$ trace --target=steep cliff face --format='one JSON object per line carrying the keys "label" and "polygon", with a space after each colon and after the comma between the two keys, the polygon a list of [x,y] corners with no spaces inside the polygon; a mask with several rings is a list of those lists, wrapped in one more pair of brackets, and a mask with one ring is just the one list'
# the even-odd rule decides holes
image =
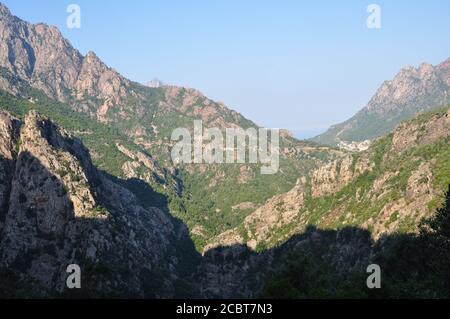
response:
{"label": "steep cliff face", "polygon": [[18,131],[20,124],[19,120],[11,116],[7,112],[0,111],[0,185],[0,233],[1,233],[8,209],[9,205],[9,197],[11,189],[12,176],[13,176],[14,163],[16,156],[16,145],[18,137]]}
{"label": "steep cliff face", "polygon": [[42,90],[51,96],[61,99],[66,99],[65,90],[74,86],[78,79],[79,71],[83,61],[83,57],[75,50],[71,46],[62,36],[57,28],[48,26],[43,24],[31,25],[13,16],[5,6],[0,5],[0,66],[8,70],[22,78],[28,80],[34,86]]}
{"label": "steep cliff face", "polygon": [[356,141],[359,142],[378,137],[387,134],[398,124],[402,121],[412,118],[418,113],[450,104],[450,59],[447,60],[436,66],[424,63],[417,68],[410,66],[404,67],[396,76],[393,80],[384,82],[369,102],[367,106],[350,119],[341,124],[333,126],[325,133],[314,138],[313,140],[320,143],[334,145]]}
{"label": "steep cliff face", "polygon": [[447,103],[449,96],[448,77],[448,61],[446,61],[435,67],[426,63],[421,64],[418,68],[407,66],[402,69],[392,81],[385,82],[378,90],[375,95],[369,102],[366,108],[368,112],[373,112],[382,115],[394,111],[401,111],[402,108],[422,107],[424,110],[429,105],[439,106]]}
{"label": "steep cliff face", "polygon": [[32,111],[26,117],[18,135],[18,121],[6,113],[1,113],[0,120],[2,147],[2,226],[0,238],[1,267],[12,272],[23,282],[29,282],[37,294],[43,296],[55,296],[62,293],[67,293],[65,281],[67,277],[66,269],[69,264],[79,264],[83,274],[83,295],[90,296],[172,297],[176,294],[174,284],[177,280],[177,264],[176,239],[188,235],[176,227],[170,218],[158,208],[140,206],[130,192],[106,178],[91,164],[89,154],[82,144],[68,133],[37,113]]}

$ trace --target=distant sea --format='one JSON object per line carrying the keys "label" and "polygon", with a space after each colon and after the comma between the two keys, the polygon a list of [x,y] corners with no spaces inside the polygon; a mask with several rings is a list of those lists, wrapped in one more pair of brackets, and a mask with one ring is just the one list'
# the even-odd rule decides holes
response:
{"label": "distant sea", "polygon": [[294,136],[296,138],[302,140],[312,138],[323,133],[328,129],[324,128],[319,128],[321,129],[316,129],[294,130],[290,130]]}

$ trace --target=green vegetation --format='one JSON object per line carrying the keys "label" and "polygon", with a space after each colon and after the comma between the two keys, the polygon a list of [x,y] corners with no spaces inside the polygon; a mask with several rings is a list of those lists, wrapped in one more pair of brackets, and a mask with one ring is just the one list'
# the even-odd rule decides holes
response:
{"label": "green vegetation", "polygon": [[[181,196],[178,196],[174,189],[165,187],[154,177],[154,173],[142,166],[136,170],[142,176],[153,176],[153,179],[143,178],[155,192],[167,197],[168,203],[157,196],[143,199],[133,182],[127,182],[123,184],[135,193],[145,205],[155,205],[163,208],[167,204],[174,215],[182,220],[192,229],[197,225],[202,225],[205,230],[204,236],[193,236],[198,250],[202,249],[207,239],[222,232],[240,225],[245,217],[251,211],[233,211],[232,207],[243,202],[251,202],[257,205],[263,203],[273,196],[287,191],[294,186],[299,172],[306,172],[314,167],[316,159],[325,160],[329,155],[320,151],[312,155],[299,154],[299,158],[282,157],[280,163],[280,173],[273,175],[260,175],[260,165],[248,165],[244,172],[241,165],[222,165],[210,166],[204,171],[187,167],[180,167],[177,179],[182,182]],[[116,142],[133,151],[148,152],[127,136],[126,132],[136,127],[143,127],[147,129],[148,139],[152,143],[151,152],[152,157],[164,166],[171,165],[170,149],[166,144],[170,142],[170,135],[176,127],[192,127],[194,118],[185,115],[175,109],[168,111],[158,105],[164,98],[163,90],[157,89],[142,90],[137,84],[134,91],[144,96],[148,104],[145,115],[107,124],[102,123],[75,110],[67,104],[54,101],[39,91],[26,87],[24,98],[18,98],[0,90],[0,107],[22,119],[30,110],[36,110],[56,123],[71,132],[85,144],[90,152],[94,164],[113,178],[124,179],[122,167],[129,159],[117,149]],[[255,125],[241,117],[237,117],[240,124],[245,128]],[[174,182],[173,178],[166,174],[166,184]],[[233,121],[230,111],[224,112],[224,116]],[[158,128],[157,137],[151,128],[153,124]],[[131,110],[137,102],[129,101]],[[66,176],[69,172],[59,172],[62,177]],[[283,140],[281,147],[290,142]]]}
{"label": "green vegetation", "polygon": [[[281,156],[279,173],[272,175],[260,175],[260,165],[236,165],[179,166],[173,176],[165,170],[160,177],[144,166],[136,168],[137,177],[142,183],[125,179],[122,168],[129,159],[116,148],[117,142],[133,152],[139,151],[150,155],[163,167],[171,167],[170,150],[170,135],[176,127],[192,127],[194,118],[190,112],[204,104],[206,98],[200,97],[191,109],[181,111],[186,92],[183,88],[175,100],[175,105],[167,106],[163,88],[151,89],[133,84],[131,89],[135,94],[130,95],[126,105],[131,113],[145,103],[145,111],[139,116],[132,116],[105,124],[75,110],[67,104],[56,102],[39,91],[26,87],[26,98],[16,98],[0,90],[0,107],[21,118],[30,110],[35,109],[74,134],[88,147],[95,165],[136,194],[141,203],[146,206],[168,207],[175,217],[179,218],[192,230],[199,225],[203,231],[192,235],[198,251],[202,250],[207,240],[227,230],[240,227],[251,210],[232,209],[240,203],[251,202],[255,206],[261,205],[271,197],[289,191],[301,176],[307,176],[319,163],[329,161],[333,156],[331,152],[317,148],[312,153],[300,152],[292,156]],[[318,225],[333,229],[361,225],[377,215],[386,205],[404,198],[410,176],[423,161],[429,161],[433,172],[432,186],[438,191],[450,182],[450,153],[447,140],[410,149],[400,154],[392,153],[392,134],[376,141],[368,151],[374,167],[333,194],[313,199],[309,184],[300,214],[305,225]],[[258,248],[262,250],[271,247],[288,238],[299,221],[294,221],[275,230],[270,242],[258,244]],[[411,218],[400,218],[398,212],[383,223],[385,227],[398,223],[395,227],[404,231],[412,231],[416,226],[417,221]],[[233,112],[217,107],[225,120],[239,124],[246,128],[256,125]],[[143,139],[147,144],[146,149],[130,138],[128,133],[139,128],[145,130]],[[373,193],[374,182],[386,174],[391,174],[386,182],[389,187]],[[444,194],[437,194],[428,204],[429,213],[435,210]],[[414,123],[422,123],[444,109],[421,116]],[[345,212],[327,222],[326,217],[333,211]],[[292,145],[292,141],[288,138],[281,140],[281,149]],[[114,120],[117,108],[112,107],[108,116]],[[352,172],[361,155],[354,154]],[[146,183],[152,191],[140,191]],[[64,178],[68,173],[61,170],[60,175]],[[102,101],[90,101],[95,105]],[[428,182],[423,178],[422,183]]]}
{"label": "green vegetation", "polygon": [[[336,137],[339,133],[339,139],[346,141],[363,141],[368,139],[372,139],[386,135],[394,129],[399,123],[415,118],[418,112],[423,112],[423,105],[418,105],[414,106],[410,105],[409,106],[401,109],[394,109],[382,115],[364,109],[360,111],[352,118],[331,128],[326,132],[312,139],[315,142],[327,145],[337,146]],[[432,112],[427,112],[423,114],[433,114],[437,109],[437,111],[445,109],[441,106],[426,108]],[[348,125],[348,128],[343,131],[341,130]]]}
{"label": "green vegetation", "polygon": [[[429,216],[436,210],[442,201],[446,187],[450,184],[450,138],[444,138],[430,143],[420,144],[409,148],[400,153],[393,150],[392,134],[375,141],[367,152],[354,154],[353,164],[350,169],[355,174],[355,164],[363,155],[368,156],[373,167],[334,193],[318,197],[313,197],[310,191],[306,191],[303,205],[300,210],[299,218],[275,230],[271,236],[270,241],[258,245],[264,249],[274,247],[287,240],[291,234],[298,230],[298,225],[314,225],[327,229],[341,229],[345,227],[366,225],[369,230],[373,230],[373,223],[382,211],[394,203],[406,205],[415,199],[413,195],[408,194],[408,187],[419,187],[410,183],[410,178],[413,173],[418,170],[421,164],[428,163],[431,174],[431,182],[432,188],[428,189],[432,199],[426,205],[425,211],[412,212],[407,216],[402,216],[398,210],[394,210],[382,223],[386,231],[394,223],[393,228],[399,232],[406,233],[417,231],[420,216]],[[447,108],[433,111],[422,115],[409,122],[411,124],[424,124],[433,117],[440,116],[446,113]],[[423,175],[417,182],[418,186],[429,183],[428,177]],[[374,182],[385,180],[384,182],[375,187]],[[310,190],[310,184],[305,187]]]}
{"label": "green vegetation", "polygon": [[94,164],[111,174],[118,176],[122,175],[121,167],[126,160],[126,157],[116,150],[115,142],[119,142],[131,148],[135,147],[125,136],[120,133],[118,129],[98,122],[73,110],[65,104],[57,102],[48,98],[40,92],[34,90],[30,90],[28,99],[18,99],[3,91],[0,91],[0,108],[5,110],[22,119],[31,110],[36,110],[56,123],[74,134],[92,151],[90,152],[99,155],[93,157]]}
{"label": "green vegetation", "polygon": [[281,272],[269,281],[264,288],[262,294],[262,298],[288,299],[301,299],[305,298],[309,299],[332,298],[368,298],[368,291],[365,285],[365,278],[362,272],[351,273],[345,275],[339,272],[328,262],[322,259],[315,254],[290,254],[286,259]]}
{"label": "green vegetation", "polygon": [[[331,243],[325,240],[313,246],[309,241],[308,246],[300,251],[292,252],[279,256],[275,272],[268,279],[261,294],[265,298],[418,298],[450,298],[450,292],[450,210],[450,185],[443,205],[431,218],[424,220],[420,234],[403,234],[391,235],[376,243],[367,242],[365,235],[353,236],[357,247],[361,248],[362,242],[367,246],[366,254],[355,256],[357,267],[342,266],[342,260],[346,260],[340,251],[334,249],[346,243],[338,241],[344,236],[347,229],[338,231],[330,237],[337,238]],[[369,290],[366,285],[366,279],[368,275],[365,271],[365,267],[373,263],[380,265],[382,272],[381,289]],[[312,233],[307,231],[303,237],[310,238]],[[335,260],[341,260],[341,267],[337,266]],[[323,232],[321,236],[326,237],[327,233]],[[372,254],[367,253],[371,250]]]}
{"label": "green vegetation", "polygon": [[[335,259],[342,260],[342,254],[333,250],[334,245],[325,241],[317,246],[304,248],[301,252],[294,252],[281,255],[274,274],[270,276],[262,293],[263,297],[288,298],[443,298],[450,298],[450,278],[448,270],[450,266],[450,185],[444,203],[441,207],[444,194],[438,193],[450,184],[450,151],[448,138],[439,140],[434,143],[410,148],[400,154],[391,152],[392,134],[375,142],[369,150],[375,166],[371,171],[361,176],[334,194],[319,198],[307,197],[302,213],[307,215],[310,224],[320,224],[325,216],[336,209],[342,215],[330,225],[326,225],[338,240],[350,225],[357,227],[378,214],[385,205],[401,199],[407,199],[406,191],[411,174],[422,163],[428,162],[431,166],[433,188],[435,192],[433,199],[427,206],[428,210],[420,215],[428,216],[435,211],[433,216],[424,220],[419,234],[414,232],[417,228],[417,221],[406,217],[397,227],[397,233],[385,237],[377,243],[366,243],[367,251],[371,250],[372,254],[355,256],[360,263],[357,268],[336,267]],[[366,275],[364,267],[371,263],[379,264],[382,269],[382,290],[369,290],[365,285]],[[387,173],[391,173],[391,177],[387,179],[387,188],[369,196],[361,196],[372,191],[374,181]],[[444,115],[448,108],[424,114],[409,123],[422,124],[437,115]],[[400,220],[399,212],[395,210],[385,222],[385,227]],[[281,239],[289,228],[288,226],[279,231]],[[428,178],[421,177],[418,184],[429,183]],[[311,232],[306,231],[305,238],[311,237]],[[274,245],[275,241],[267,244],[268,248]],[[351,216],[350,222],[347,213]],[[356,154],[355,159],[361,155]],[[366,259],[371,255],[371,260]]]}

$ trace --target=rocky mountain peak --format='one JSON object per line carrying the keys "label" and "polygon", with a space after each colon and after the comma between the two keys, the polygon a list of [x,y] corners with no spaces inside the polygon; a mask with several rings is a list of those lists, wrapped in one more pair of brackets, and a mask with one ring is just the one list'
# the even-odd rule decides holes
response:
{"label": "rocky mountain peak", "polygon": [[386,81],[385,83],[389,85],[402,85],[411,80],[411,79],[416,80],[422,80],[426,77],[431,75],[435,71],[433,65],[426,63],[421,63],[417,68],[410,65],[403,67],[400,71],[394,78],[392,81]]}
{"label": "rocky mountain peak", "polygon": [[[441,87],[443,83],[449,79],[442,78],[435,67],[427,63],[423,63],[417,68],[409,66],[402,69],[392,81],[388,81],[384,83],[367,105],[366,109],[375,113],[382,114],[400,108],[412,107],[414,102],[420,99],[422,106],[429,104],[434,106],[438,106],[445,104],[446,88]],[[431,100],[428,104],[426,100]]]}
{"label": "rocky mountain peak", "polygon": [[88,51],[85,57],[85,62],[88,63],[94,64],[98,64],[102,63],[101,61],[95,53],[96,52],[90,51]]}
{"label": "rocky mountain peak", "polygon": [[1,1],[0,4],[0,19],[7,16],[11,16],[11,12],[10,11]]}
{"label": "rocky mountain peak", "polygon": [[409,64],[408,64],[404,66],[403,66],[400,71],[399,74],[401,74],[413,71],[415,68],[415,67]]}
{"label": "rocky mountain peak", "polygon": [[357,141],[362,141],[375,138],[387,133],[403,120],[410,119],[418,113],[430,110],[434,108],[444,106],[450,103],[450,59],[447,60],[436,66],[427,63],[423,63],[417,67],[407,65],[401,69],[397,75],[390,81],[385,81],[376,92],[366,106],[353,117],[345,122],[331,127],[327,132],[313,139],[320,143],[335,145],[342,141],[350,142]]}
{"label": "rocky mountain peak", "polygon": [[432,71],[434,69],[433,65],[429,64],[430,63],[423,62],[421,65],[420,63],[419,70],[426,71]]}
{"label": "rocky mountain peak", "polygon": [[438,68],[436,69],[441,70],[445,69],[449,70],[450,68],[450,58],[447,59],[436,67]]}
{"label": "rocky mountain peak", "polygon": [[[42,23],[34,24],[28,23],[17,18],[6,19],[3,17],[9,17],[9,10],[3,6],[0,23],[0,66],[17,78],[26,82],[34,88],[42,91],[51,98],[64,102],[84,99],[86,92],[92,100],[101,100],[105,101],[104,105],[97,105],[84,101],[87,105],[75,103],[74,108],[80,108],[86,112],[105,113],[109,107],[120,103],[122,98],[128,95],[126,87],[130,82],[102,62],[94,52],[90,51],[84,56],[65,39],[57,27],[52,26]],[[6,80],[2,81],[2,75],[0,75],[0,82],[9,83],[2,88],[15,95],[20,90]]]}
{"label": "rocky mountain peak", "polygon": [[437,66],[436,69],[437,74],[439,75],[441,79],[445,82],[448,87],[450,88],[450,58],[445,61]]}

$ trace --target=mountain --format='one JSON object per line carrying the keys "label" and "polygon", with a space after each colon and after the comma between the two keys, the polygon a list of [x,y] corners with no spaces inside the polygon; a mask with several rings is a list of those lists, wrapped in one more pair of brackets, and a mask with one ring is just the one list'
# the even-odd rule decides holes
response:
{"label": "mountain", "polygon": [[[445,199],[445,191],[450,183],[450,110],[448,107],[421,116],[397,126],[393,133],[377,141],[365,152],[353,153],[318,168],[305,178],[300,179],[290,191],[273,197],[246,217],[242,224],[211,239],[203,251],[204,257],[197,276],[203,290],[209,297],[232,296],[247,297],[262,294],[272,297],[301,298],[368,298],[371,292],[365,287],[366,269],[369,264],[377,263],[383,268],[383,285],[392,285],[392,290],[383,290],[378,296],[428,297],[448,294],[447,268],[450,264],[448,238],[437,241],[422,228],[424,220],[433,216]],[[417,248],[426,246],[429,254],[415,253]],[[415,276],[419,268],[428,274]],[[423,289],[417,289],[421,284]]]}
{"label": "mountain", "polygon": [[[148,87],[127,79],[105,64],[92,51],[83,56],[66,41],[57,29],[43,24],[30,24],[15,17],[0,3],[0,278],[0,297],[49,297],[224,298],[272,296],[316,297],[369,296],[365,284],[366,268],[369,263],[379,263],[385,270],[391,289],[382,292],[387,297],[411,296],[447,297],[448,241],[442,234],[444,215],[434,213],[444,200],[444,193],[450,183],[449,112],[447,106],[392,127],[392,133],[377,139],[358,153],[294,139],[286,132],[280,131],[280,160],[278,174],[261,175],[261,164],[175,164],[170,155],[174,142],[170,137],[175,128],[186,128],[192,132],[194,120],[202,120],[204,128],[217,127],[222,133],[227,128],[259,128],[256,124],[219,102],[211,100],[195,89],[167,85]],[[405,109],[421,98],[440,105],[439,90],[429,89],[431,93],[415,94],[425,85],[417,80],[417,90],[405,84],[402,99]],[[65,289],[66,266],[73,263],[80,265],[82,272],[82,290]],[[429,73],[430,88],[448,78],[448,65],[444,63],[431,71],[425,65],[422,73]],[[386,90],[384,100],[395,99],[396,91]],[[432,272],[428,272],[424,260],[433,261]],[[402,255],[405,265],[391,256]],[[420,277],[404,274],[404,268]],[[400,280],[412,277],[407,286]],[[416,83],[412,76],[404,76],[411,83]],[[421,71],[409,70],[417,78]],[[421,227],[431,218],[429,228]]]}
{"label": "mountain", "polygon": [[369,102],[367,106],[350,119],[340,124],[332,126],[324,133],[311,140],[315,142],[328,145],[337,145],[341,143],[361,142],[379,137],[387,134],[398,124],[402,121],[412,118],[419,113],[441,106],[449,105],[450,101],[450,59],[447,60],[436,66],[424,63],[417,68],[406,66],[397,74],[393,80],[384,82]]}
{"label": "mountain", "polygon": [[[76,110],[106,122],[128,120],[132,117],[144,117],[149,115],[155,107],[165,108],[175,106],[178,111],[198,114],[201,111],[194,108],[205,107],[205,119],[215,117],[230,117],[224,123],[231,121],[236,122],[243,121],[242,116],[223,107],[207,99],[198,91],[174,87],[170,87],[165,90],[150,90],[144,86],[126,79],[113,69],[106,65],[91,51],[84,56],[65,39],[57,28],[42,23],[36,24],[30,24],[12,15],[4,5],[0,4],[0,46],[0,67],[2,71],[2,88],[15,95],[21,95],[21,87],[8,79],[7,75],[12,74],[32,87],[43,92],[52,99],[69,104]],[[135,132],[136,136],[146,132]]]}
{"label": "mountain", "polygon": [[[397,229],[414,235],[422,218],[430,216],[443,200],[442,188],[449,183],[450,110],[444,109],[438,112],[429,113],[397,127],[393,134],[381,140],[365,152],[352,155],[313,171],[310,177],[299,181],[291,191],[273,198],[246,218],[243,228],[235,230],[241,240],[220,242],[205,249],[203,258],[195,253],[186,229],[163,210],[145,205],[117,179],[95,169],[86,148],[68,132],[34,111],[29,112],[22,121],[5,112],[0,114],[2,197],[1,207],[6,207],[1,216],[0,272],[5,280],[0,285],[0,292],[6,296],[70,297],[76,295],[64,288],[67,265],[73,263],[83,265],[83,282],[88,283],[79,294],[85,297],[133,297],[146,298],[184,296],[227,298],[234,297],[253,297],[274,292],[272,276],[292,276],[283,265],[294,262],[293,267],[306,272],[309,284],[319,276],[333,276],[339,283],[340,293],[350,293],[343,284],[349,281],[357,286],[365,266],[377,258],[389,258],[384,249],[397,249],[395,235]],[[315,262],[321,274],[311,274],[301,266],[303,262]],[[331,291],[309,292],[309,296],[338,296]],[[365,296],[366,291],[357,289],[352,292],[355,296]],[[142,183],[141,193],[147,188]]]}
{"label": "mountain", "polygon": [[[259,128],[256,124],[221,103],[211,100],[195,89],[166,85],[153,88],[130,81],[106,65],[91,51],[85,57],[71,46],[56,28],[41,24],[30,24],[15,17],[3,5],[0,18],[0,42],[3,47],[0,53],[0,89],[18,99],[17,103],[28,100],[27,107],[35,109],[54,120],[58,113],[60,124],[69,129],[73,127],[76,136],[84,142],[93,155],[94,164],[111,174],[125,178],[136,178],[148,182],[153,188],[169,197],[171,212],[187,224],[200,250],[209,238],[237,225],[244,219],[249,210],[232,210],[243,201],[259,205],[274,195],[282,193],[295,185],[297,172],[305,172],[328,158],[339,156],[339,152],[307,142],[299,142],[281,131],[281,146],[280,173],[273,175],[260,175],[260,165],[237,164],[233,165],[189,165],[175,166],[170,156],[170,150],[174,144],[170,137],[174,129],[181,127],[193,129],[194,120],[202,120],[204,128],[215,127],[223,131],[227,128]],[[12,113],[23,116],[23,105]],[[68,123],[70,117],[79,124]]]}
{"label": "mountain", "polygon": [[[10,73],[24,81],[34,88],[40,90],[50,97],[56,100],[69,103],[75,108],[82,112],[95,116],[100,120],[107,121],[106,113],[113,108],[117,107],[126,100],[140,98],[138,93],[132,91],[132,83],[104,64],[92,51],[83,56],[65,39],[57,28],[43,24],[29,24],[11,15],[8,9],[0,3],[0,27],[2,31],[0,35],[0,67],[3,71],[0,80],[4,89],[16,95],[22,93],[19,85],[5,79],[5,74]],[[142,105],[136,105],[135,112],[142,112]]]}
{"label": "mountain", "polygon": [[[28,296],[56,296],[56,293],[64,294],[66,267],[71,264],[80,264],[85,266],[83,294],[87,296],[172,297],[175,293],[174,284],[177,280],[177,256],[181,253],[176,251],[174,240],[186,240],[187,232],[180,229],[175,220],[158,208],[141,206],[133,194],[93,166],[88,152],[80,142],[66,131],[32,110],[25,118],[23,122],[4,112],[0,113],[1,160],[2,190],[1,203],[2,211],[0,227],[2,233],[0,267],[8,270],[9,276],[29,287]],[[168,279],[162,281],[161,275]],[[151,281],[154,286],[148,286]]]}
{"label": "mountain", "polygon": [[312,170],[308,176],[299,179],[294,187],[287,192],[273,197],[246,217],[243,224],[212,239],[205,249],[236,244],[246,244],[252,249],[260,251],[283,242],[295,234],[304,231],[310,224],[323,229],[333,229],[348,226],[358,226],[369,230],[374,238],[401,230],[405,232],[416,232],[421,220],[434,212],[441,202],[443,193],[450,181],[450,114],[448,107],[421,116],[397,126],[391,134],[374,142],[368,150],[357,153],[351,153]]}

